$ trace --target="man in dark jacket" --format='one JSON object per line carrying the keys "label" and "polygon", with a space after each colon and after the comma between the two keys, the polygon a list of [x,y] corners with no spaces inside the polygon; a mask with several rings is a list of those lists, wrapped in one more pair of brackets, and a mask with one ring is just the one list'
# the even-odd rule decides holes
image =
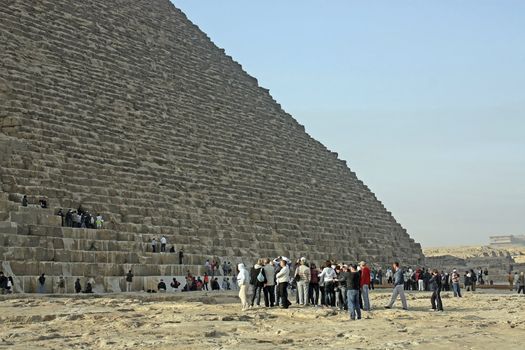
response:
{"label": "man in dark jacket", "polygon": [[357,266],[353,264],[349,264],[349,271],[344,271],[340,274],[339,278],[339,282],[345,285],[346,289],[348,308],[350,315],[351,320],[361,319],[361,313],[359,297],[360,287],[360,274],[357,270]]}
{"label": "man in dark jacket", "polygon": [[7,284],[8,280],[7,278],[1,270],[0,272],[0,294],[5,294],[7,291]]}
{"label": "man in dark jacket", "polygon": [[80,282],[80,278],[77,278],[75,282],[74,288],[76,293],[80,293],[82,289],[81,283]]}
{"label": "man in dark jacket", "polygon": [[[251,303],[252,308],[257,297],[257,303],[256,301],[257,306],[260,306],[260,302],[261,296],[266,280],[265,274],[263,268],[263,262],[260,258],[257,263],[253,267],[250,272],[250,284],[253,285],[253,293]],[[262,281],[259,280],[259,273],[262,277]]]}
{"label": "man in dark jacket", "polygon": [[433,293],[432,292],[431,300],[432,310],[435,311],[443,311],[442,301],[441,298],[440,294],[442,287],[442,283],[441,276],[438,272],[437,270],[433,270],[431,279],[429,281],[429,286]]}

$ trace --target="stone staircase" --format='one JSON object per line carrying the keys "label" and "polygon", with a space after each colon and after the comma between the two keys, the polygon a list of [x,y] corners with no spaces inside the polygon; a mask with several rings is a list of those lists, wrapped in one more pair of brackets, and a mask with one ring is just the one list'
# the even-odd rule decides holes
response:
{"label": "stone staircase", "polygon": [[[330,258],[346,261],[366,260],[385,265],[396,259],[410,266],[423,262],[421,248],[368,188],[337,155],[312,138],[262,87],[167,0],[130,0],[123,4],[97,0],[74,2],[44,0],[37,3],[15,0],[0,8],[0,150],[0,193],[7,194],[9,202],[18,203],[24,193],[34,200],[46,195],[52,209],[82,207],[105,217],[105,229],[100,231],[60,229],[51,214],[33,213],[34,209],[0,210],[1,218],[17,224],[16,253],[7,252],[10,264],[27,268],[36,273],[41,262],[14,258],[34,255],[61,260],[49,262],[50,269],[69,272],[66,259],[76,259],[73,264],[112,279],[122,274],[124,267],[115,267],[113,261],[135,266],[154,276],[170,269],[170,257],[152,256],[146,252],[149,240],[162,234],[185,251],[191,264],[202,264],[204,258],[252,262],[258,257],[284,255],[291,257],[305,256],[316,262]],[[88,251],[94,241],[98,244],[97,251]]]}
{"label": "stone staircase", "polygon": [[36,206],[24,207],[15,204],[7,199],[7,194],[3,193],[0,196],[0,208],[8,215],[6,220],[0,222],[0,259],[2,263],[2,269],[5,273],[14,277],[16,282],[15,291],[33,292],[37,291],[36,282],[38,277],[42,272],[49,276],[46,289],[51,292],[54,288],[53,282],[59,276],[63,274],[70,289],[78,276],[82,281],[93,277],[97,283],[98,291],[118,292],[125,289],[123,277],[130,268],[135,275],[134,290],[142,290],[155,287],[160,278],[169,281],[176,276],[180,282],[188,271],[197,276],[203,274],[203,262],[214,257],[185,253],[184,264],[179,266],[178,254],[168,253],[150,253],[149,236],[143,237],[129,233],[123,233],[107,229],[92,229],[61,227],[61,217],[54,215],[53,209],[43,209]]}

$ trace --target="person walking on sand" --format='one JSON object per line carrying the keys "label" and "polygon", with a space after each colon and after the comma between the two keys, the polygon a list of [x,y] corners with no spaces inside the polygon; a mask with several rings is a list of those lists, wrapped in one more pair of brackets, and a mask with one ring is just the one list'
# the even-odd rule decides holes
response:
{"label": "person walking on sand", "polygon": [[430,280],[429,281],[430,288],[432,291],[431,301],[432,311],[443,311],[443,307],[442,302],[441,295],[440,295],[442,287],[442,279],[437,269],[432,270],[432,276]]}
{"label": "person walking on sand", "polygon": [[237,283],[239,287],[239,297],[241,301],[242,309],[243,311],[247,310],[249,306],[248,301],[248,289],[250,278],[249,272],[248,271],[243,263],[239,263],[238,266],[238,270],[239,272],[237,276]]}
{"label": "person walking on sand", "polygon": [[393,281],[394,279],[394,286],[392,296],[389,304],[384,307],[387,309],[391,309],[396,300],[399,294],[401,300],[403,309],[408,311],[407,301],[404,292],[404,275],[403,270],[399,267],[399,262],[395,261],[392,266],[394,271]]}
{"label": "person walking on sand", "polygon": [[452,288],[453,289],[454,297],[458,297],[460,298],[462,297],[461,293],[460,284],[460,276],[456,269],[453,269],[451,276]]}
{"label": "person walking on sand", "polygon": [[129,270],[127,274],[126,275],[126,292],[131,292],[132,283],[134,275],[133,276],[132,270]]}
{"label": "person walking on sand", "polygon": [[521,291],[524,295],[525,293],[525,276],[524,272],[521,272],[518,279],[518,285],[517,294],[521,293],[519,292]]}

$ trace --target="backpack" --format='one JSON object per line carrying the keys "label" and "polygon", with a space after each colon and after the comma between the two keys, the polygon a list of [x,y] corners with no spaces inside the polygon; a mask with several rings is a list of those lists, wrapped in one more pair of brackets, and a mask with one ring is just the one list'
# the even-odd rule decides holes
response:
{"label": "backpack", "polygon": [[264,282],[266,278],[265,278],[263,270],[263,268],[261,268],[259,274],[257,276],[257,280],[262,283],[263,282]]}

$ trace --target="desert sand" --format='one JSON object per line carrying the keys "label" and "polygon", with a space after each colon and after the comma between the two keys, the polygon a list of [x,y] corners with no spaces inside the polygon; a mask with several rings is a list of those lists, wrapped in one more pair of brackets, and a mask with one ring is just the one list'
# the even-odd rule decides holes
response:
{"label": "desert sand", "polygon": [[283,349],[306,348],[360,349],[525,349],[525,296],[503,291],[488,291],[466,292],[463,299],[452,298],[450,293],[443,293],[445,312],[430,312],[429,292],[408,292],[409,311],[400,310],[399,300],[391,310],[382,309],[390,297],[390,289],[376,290],[371,293],[372,305],[376,308],[358,321],[349,321],[348,315],[331,309],[293,306],[289,310],[257,308],[242,312],[234,292],[207,293],[203,292],[147,295],[143,293],[78,296],[73,295],[59,296],[17,295],[0,298],[0,349],[216,349]]}

